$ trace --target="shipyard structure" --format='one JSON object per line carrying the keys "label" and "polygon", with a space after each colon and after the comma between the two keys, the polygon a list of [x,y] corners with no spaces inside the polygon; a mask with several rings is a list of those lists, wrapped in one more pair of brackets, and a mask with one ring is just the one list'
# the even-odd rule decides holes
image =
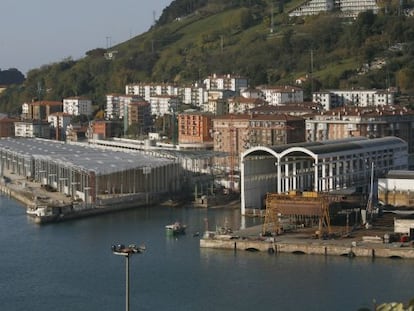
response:
{"label": "shipyard structure", "polygon": [[408,147],[405,141],[396,137],[388,137],[372,139],[361,137],[352,137],[352,138],[319,142],[301,143],[270,147],[254,147],[244,152],[241,156],[241,211],[242,215],[257,214],[266,210],[266,199],[268,193],[283,194],[294,192],[312,192],[320,194],[348,194],[373,192],[370,188],[371,181],[383,177],[391,170],[408,170]]}
{"label": "shipyard structure", "polygon": [[[2,182],[7,184],[11,179],[19,182],[21,193],[25,193],[32,202],[34,209],[40,206],[47,206],[55,211],[48,211],[55,215],[57,208],[61,214],[64,203],[69,198],[70,207],[65,206],[67,212],[71,212],[75,209],[92,209],[108,207],[112,208],[143,205],[161,200],[169,194],[174,193],[181,189],[180,180],[182,169],[180,164],[172,158],[151,156],[137,151],[124,152],[99,148],[87,145],[67,144],[63,142],[39,139],[26,139],[6,138],[0,140],[0,164]],[[52,193],[59,193],[65,200],[50,202],[43,202],[42,197],[36,189],[29,189],[28,184],[40,184],[42,189],[52,197]]]}

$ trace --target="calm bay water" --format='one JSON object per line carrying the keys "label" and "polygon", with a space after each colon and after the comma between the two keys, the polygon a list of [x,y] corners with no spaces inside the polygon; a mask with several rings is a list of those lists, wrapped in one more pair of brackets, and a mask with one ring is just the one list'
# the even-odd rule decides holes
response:
{"label": "calm bay water", "polygon": [[[373,298],[379,303],[385,301],[398,301],[407,302],[414,297],[414,261],[402,260],[331,257],[300,255],[237,252],[225,250],[199,249],[199,238],[192,235],[196,232],[204,232],[207,218],[210,230],[227,221],[235,229],[239,228],[241,219],[239,210],[171,208],[160,207],[144,208],[63,223],[40,226],[32,223],[21,206],[5,197],[0,197],[0,310],[8,311],[27,310],[35,311],[64,310],[82,310],[97,311],[125,309],[125,258],[111,254],[110,245],[117,243],[145,243],[148,251],[130,258],[131,310],[332,310],[357,310],[363,307],[373,307]],[[177,220],[189,225],[188,233],[178,238],[165,236],[164,226]],[[245,219],[248,225],[259,224],[260,219]]]}

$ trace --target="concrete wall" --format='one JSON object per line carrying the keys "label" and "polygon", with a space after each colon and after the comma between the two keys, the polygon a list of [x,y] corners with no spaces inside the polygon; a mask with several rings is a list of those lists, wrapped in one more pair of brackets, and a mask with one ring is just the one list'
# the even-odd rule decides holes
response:
{"label": "concrete wall", "polygon": [[371,257],[394,258],[394,257],[414,259],[414,247],[396,247],[390,244],[375,243],[365,244],[356,243],[356,246],[352,246],[350,241],[349,245],[330,244],[317,240],[313,243],[294,243],[272,242],[253,240],[238,240],[200,239],[200,248],[206,248],[227,249],[236,251],[241,250],[247,250],[266,251],[270,253],[297,253],[301,254],[346,256],[359,257]]}

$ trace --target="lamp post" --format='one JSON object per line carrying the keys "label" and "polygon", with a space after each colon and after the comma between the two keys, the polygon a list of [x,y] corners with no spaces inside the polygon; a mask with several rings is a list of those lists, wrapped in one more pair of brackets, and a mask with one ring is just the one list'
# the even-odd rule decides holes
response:
{"label": "lamp post", "polygon": [[132,255],[137,253],[141,253],[145,251],[145,246],[139,246],[139,247],[134,244],[130,244],[129,246],[125,246],[121,244],[117,245],[112,245],[111,249],[112,249],[113,254],[121,256],[124,256],[126,260],[126,284],[125,282],[126,288],[126,311],[129,311],[130,302],[129,277],[129,259]]}

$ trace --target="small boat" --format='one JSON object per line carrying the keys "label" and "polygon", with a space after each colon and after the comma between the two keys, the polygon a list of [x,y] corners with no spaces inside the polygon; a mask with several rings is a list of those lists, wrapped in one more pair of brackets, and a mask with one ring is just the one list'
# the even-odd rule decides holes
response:
{"label": "small boat", "polygon": [[175,222],[175,223],[168,225],[165,226],[166,232],[167,234],[174,235],[181,234],[185,234],[186,226],[187,225],[184,225],[179,222]]}

